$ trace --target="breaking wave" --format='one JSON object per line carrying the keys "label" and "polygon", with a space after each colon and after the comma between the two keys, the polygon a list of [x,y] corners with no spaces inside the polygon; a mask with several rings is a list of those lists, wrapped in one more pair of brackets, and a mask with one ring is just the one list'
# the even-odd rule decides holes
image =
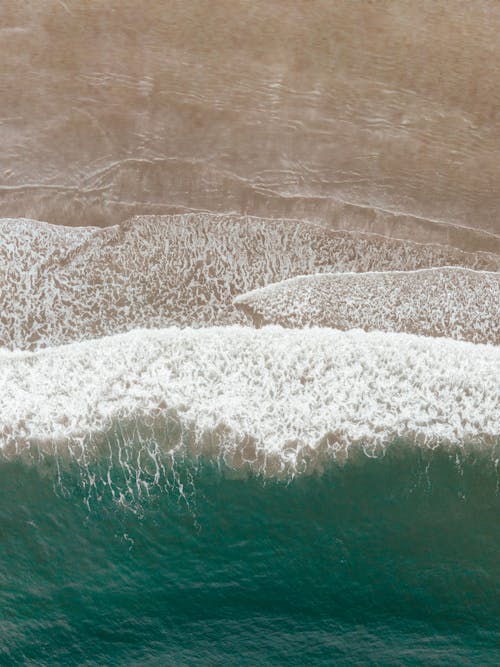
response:
{"label": "breaking wave", "polygon": [[[75,466],[84,487],[98,497],[105,489],[117,498],[137,496],[164,483],[185,487],[188,479],[176,480],[176,470],[191,470],[197,461],[224,467],[238,474],[257,473],[268,479],[287,479],[364,456],[382,456],[397,443],[424,451],[484,452],[495,462],[500,432],[500,348],[450,340],[461,337],[477,343],[498,343],[498,272],[498,257],[484,253],[467,253],[447,246],[423,245],[355,232],[334,231],[306,222],[211,214],[143,216],[106,229],[61,227],[29,220],[2,220],[0,226],[0,399],[0,459],[9,465],[17,460],[54,465],[57,471]],[[407,333],[363,332],[352,327]],[[286,326],[254,328],[268,322]],[[290,326],[313,326],[293,331]]]}
{"label": "breaking wave", "polygon": [[256,329],[236,326],[198,329],[145,330],[34,352],[0,352],[0,441],[4,458],[56,456],[86,464],[110,451],[110,441],[121,443],[124,462],[140,476],[141,460],[148,459],[150,467],[158,464],[157,453],[172,458],[204,458],[275,477],[287,477],[320,467],[332,459],[341,462],[359,450],[374,456],[399,439],[421,447],[495,449],[500,433],[500,348],[405,334],[366,333],[359,330],[344,332],[319,328],[294,330],[271,327]]}

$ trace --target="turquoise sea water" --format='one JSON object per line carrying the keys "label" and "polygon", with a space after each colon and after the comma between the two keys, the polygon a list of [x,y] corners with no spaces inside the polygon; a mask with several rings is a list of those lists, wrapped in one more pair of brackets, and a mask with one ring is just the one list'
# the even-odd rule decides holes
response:
{"label": "turquoise sea water", "polygon": [[31,463],[16,461],[0,463],[0,664],[61,665],[499,665],[500,559],[500,508],[499,475],[492,452],[475,456],[423,451],[400,442],[380,458],[358,457],[342,466],[333,465],[322,472],[279,481],[225,468],[210,461],[179,462],[156,477],[143,470],[134,491],[126,492],[135,470],[103,459],[84,469],[54,461]]}

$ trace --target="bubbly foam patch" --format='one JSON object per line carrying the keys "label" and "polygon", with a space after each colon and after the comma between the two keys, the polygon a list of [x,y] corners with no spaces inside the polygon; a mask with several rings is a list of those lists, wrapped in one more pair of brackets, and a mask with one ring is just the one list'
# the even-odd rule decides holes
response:
{"label": "bubbly foam patch", "polygon": [[220,328],[145,330],[34,352],[0,352],[0,443],[5,456],[15,456],[29,449],[85,459],[119,433],[121,443],[149,442],[171,454],[221,458],[234,467],[248,466],[268,474],[297,473],[327,459],[343,459],[358,447],[379,451],[399,437],[421,446],[481,446],[497,442],[500,435],[500,348],[405,334],[366,333],[359,330],[347,332],[317,328],[298,330],[269,327],[255,329],[233,326]]}
{"label": "bubbly foam patch", "polygon": [[342,271],[398,270],[453,264],[487,269],[492,260],[484,254],[464,252],[440,245],[423,245],[359,233],[334,231],[296,220],[272,220],[230,215],[191,214],[175,216],[148,216],[136,218],[117,226],[103,229],[61,228],[31,221],[4,221],[0,226],[0,257],[3,269],[0,293],[0,345],[20,349],[33,349],[127,331],[137,327],[200,326],[246,323],[245,316],[232,304],[235,296],[268,284],[303,274]]}
{"label": "bubbly foam patch", "polygon": [[91,227],[72,227],[52,225],[45,222],[22,218],[0,218],[0,277],[2,289],[2,293],[17,282],[27,280],[27,274],[33,282],[38,278],[38,274],[45,266],[50,267],[66,256],[69,252],[81,246],[83,242],[97,232],[97,228]]}
{"label": "bubbly foam patch", "polygon": [[288,327],[297,327],[314,325],[341,329],[362,328],[366,330],[397,331],[433,336],[443,336],[479,343],[500,344],[500,273],[477,271],[453,267],[402,272],[378,272],[358,274],[326,274],[298,277],[262,288],[236,298],[234,304],[248,315],[257,326],[273,323]]}

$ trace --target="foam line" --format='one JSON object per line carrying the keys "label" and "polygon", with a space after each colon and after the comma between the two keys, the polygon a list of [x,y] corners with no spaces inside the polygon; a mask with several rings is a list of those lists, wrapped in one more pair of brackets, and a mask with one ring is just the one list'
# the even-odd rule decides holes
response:
{"label": "foam line", "polygon": [[111,228],[91,229],[58,227],[26,220],[4,220],[0,226],[0,345],[13,349],[34,349],[123,332],[140,327],[155,328],[169,326],[210,326],[247,322],[244,316],[233,304],[234,296],[298,275],[341,271],[402,270],[453,264],[488,269],[492,260],[480,253],[467,253],[445,246],[416,244],[373,235],[331,230],[306,222],[196,213],[187,215],[138,217]]}
{"label": "foam line", "polygon": [[234,301],[235,305],[250,317],[256,326],[273,323],[288,327],[297,327],[314,325],[341,329],[362,328],[366,330],[397,331],[430,336],[444,336],[479,343],[500,344],[500,273],[477,271],[454,267],[403,272],[384,272],[329,274],[297,277],[259,289],[237,297]]}
{"label": "foam line", "polygon": [[379,451],[398,438],[422,447],[483,446],[497,442],[500,435],[500,347],[403,334],[355,331],[345,332],[318,328],[295,330],[273,326],[256,329],[234,326],[199,329],[144,330],[33,352],[0,351],[0,443],[6,456],[16,456],[29,448],[73,456],[76,449],[83,458],[118,431],[127,443],[147,437],[155,440],[163,449],[223,459],[236,467],[248,464],[269,473],[298,471],[321,460],[345,457],[358,447]]}

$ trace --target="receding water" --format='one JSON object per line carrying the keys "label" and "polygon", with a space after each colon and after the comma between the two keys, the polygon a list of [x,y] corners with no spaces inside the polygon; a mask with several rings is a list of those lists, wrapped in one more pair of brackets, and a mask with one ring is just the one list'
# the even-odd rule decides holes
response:
{"label": "receding water", "polygon": [[115,224],[137,213],[178,213],[200,210],[315,220],[336,227],[369,229],[401,237],[456,244],[473,249],[500,248],[498,237],[467,233],[463,226],[498,234],[498,198],[500,127],[498,3],[494,0],[432,2],[325,0],[195,0],[86,2],[82,0],[3,0],[0,9],[0,37],[2,110],[0,114],[0,209],[3,216],[30,217],[60,224]]}

